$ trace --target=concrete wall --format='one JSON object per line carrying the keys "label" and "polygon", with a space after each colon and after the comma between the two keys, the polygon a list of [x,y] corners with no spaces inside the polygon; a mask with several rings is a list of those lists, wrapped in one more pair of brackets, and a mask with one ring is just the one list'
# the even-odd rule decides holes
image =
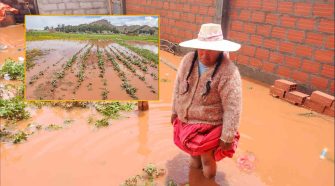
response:
{"label": "concrete wall", "polygon": [[110,12],[109,0],[37,0],[40,15],[41,14],[109,14]]}

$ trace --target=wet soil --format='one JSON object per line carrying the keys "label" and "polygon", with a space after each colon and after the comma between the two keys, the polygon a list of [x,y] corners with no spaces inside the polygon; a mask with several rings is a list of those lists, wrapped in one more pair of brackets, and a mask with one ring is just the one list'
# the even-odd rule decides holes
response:
{"label": "wet soil", "polygon": [[[98,41],[84,41],[48,40],[43,41],[33,41],[27,43],[27,48],[31,50],[36,48],[43,51],[47,51],[47,54],[34,61],[36,65],[27,72],[26,79],[26,98],[29,100],[36,100],[40,99],[45,100],[100,100],[104,99],[113,100],[133,100],[120,86],[121,80],[116,78],[116,74],[106,56],[104,50],[113,45],[121,46],[106,40]],[[137,80],[132,74],[128,73],[130,83],[138,89],[136,95],[139,100],[158,100],[158,80],[152,77],[150,73],[158,74],[158,69],[148,66],[148,71],[145,75],[146,81]],[[84,80],[79,84],[77,75],[80,69],[80,64],[84,62],[79,58],[89,46],[93,46],[89,54],[84,74]],[[52,83],[55,78],[57,73],[63,70],[68,60],[80,50],[76,60],[69,70],[66,70],[63,78],[57,79],[57,87],[53,88]],[[97,49],[103,52],[102,53],[104,64],[104,77],[100,77],[100,70],[98,66]],[[141,72],[137,66],[133,65],[139,74]],[[106,97],[102,96],[103,92],[107,92]],[[121,62],[117,60],[121,66]]]}

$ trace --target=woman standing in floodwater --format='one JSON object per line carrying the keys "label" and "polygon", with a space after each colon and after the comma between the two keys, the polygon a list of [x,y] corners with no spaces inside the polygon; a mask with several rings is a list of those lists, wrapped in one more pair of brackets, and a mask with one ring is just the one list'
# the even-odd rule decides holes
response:
{"label": "woman standing in floodwater", "polygon": [[216,162],[226,157],[232,157],[235,152],[239,138],[238,130],[241,110],[241,101],[242,97],[241,90],[241,78],[237,67],[229,60],[228,51],[236,51],[240,48],[239,44],[223,39],[221,25],[217,24],[203,24],[198,35],[198,38],[180,43],[181,46],[198,49],[195,52],[191,52],[185,55],[179,67],[175,83],[171,121],[174,127],[174,143],[181,149],[191,155],[190,168],[203,169],[203,173],[206,178],[213,178],[216,174]]}

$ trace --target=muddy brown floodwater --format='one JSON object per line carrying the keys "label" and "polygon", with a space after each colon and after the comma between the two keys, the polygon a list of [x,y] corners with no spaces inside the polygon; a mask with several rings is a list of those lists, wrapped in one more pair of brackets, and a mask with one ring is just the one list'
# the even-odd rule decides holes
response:
{"label": "muddy brown floodwater", "polygon": [[152,44],[148,42],[140,41],[129,41],[131,42],[126,42],[129,44],[133,46],[138,48],[150,50],[152,52],[156,54],[158,54],[158,49],[157,45]]}
{"label": "muddy brown floodwater", "polygon": [[[176,72],[170,66],[177,66],[182,58],[160,51],[162,59],[170,64],[161,63],[161,98],[159,102],[151,102],[149,111],[141,112],[135,111],[125,114],[121,120],[112,120],[111,125],[106,128],[97,129],[86,123],[89,116],[100,117],[93,109],[73,109],[69,111],[54,107],[46,107],[42,109],[32,110],[32,118],[18,124],[24,126],[33,121],[44,125],[52,123],[62,123],[66,118],[75,120],[69,127],[55,131],[47,131],[43,130],[29,137],[27,141],[17,145],[1,144],[1,186],[29,185],[42,186],[76,185],[80,186],[97,185],[103,186],[118,185],[128,178],[140,173],[143,167],[149,163],[154,163],[160,168],[166,168],[167,174],[157,180],[158,185],[164,185],[170,178],[182,186],[189,182],[191,186],[217,185],[230,186],[271,186],[296,185],[313,186],[317,185],[328,186],[334,185],[334,118],[315,113],[311,114],[309,110],[295,106],[270,96],[268,86],[243,78],[243,109],[240,128],[241,138],[236,154],[232,159],[224,159],[218,163],[218,170],[215,182],[204,178],[199,170],[188,170],[188,156],[176,147],[173,142],[172,127],[170,122],[171,93]],[[247,153],[252,153],[255,157],[255,169],[248,173],[238,169],[237,158]],[[318,157],[324,147],[328,148],[328,159],[322,160]]]}
{"label": "muddy brown floodwater", "polygon": [[[30,100],[101,100],[105,99],[112,100],[158,100],[158,79],[154,79],[151,74],[155,74],[158,77],[158,69],[150,66],[151,61],[147,64],[141,64],[148,69],[145,73],[132,62],[133,58],[126,59],[124,56],[120,60],[111,54],[113,58],[121,67],[126,74],[128,83],[137,90],[133,96],[120,86],[123,83],[114,68],[106,52],[111,52],[109,47],[114,47],[114,51],[121,56],[121,48],[127,50],[117,44],[107,40],[86,41],[50,40],[45,40],[41,41],[31,41],[27,42],[27,50],[39,49],[45,54],[34,61],[35,66],[27,70],[26,83],[26,98]],[[129,50],[123,55],[131,56],[135,55],[134,51]],[[76,56],[72,64],[66,68],[70,59]],[[98,50],[101,54],[101,58],[102,64],[99,64]],[[129,67],[125,68],[122,62],[130,63]],[[128,68],[133,68],[136,72],[130,72]],[[143,80],[139,79],[140,76],[146,78]],[[80,73],[82,77],[80,80]]]}
{"label": "muddy brown floodwater", "polygon": [[4,60],[7,58],[12,58],[12,59],[17,61],[19,56],[20,57],[24,57],[24,26],[25,25],[21,24],[19,25],[15,25],[4,27],[0,27],[0,44],[4,45],[7,47],[4,51],[0,49],[0,64],[4,64]]}

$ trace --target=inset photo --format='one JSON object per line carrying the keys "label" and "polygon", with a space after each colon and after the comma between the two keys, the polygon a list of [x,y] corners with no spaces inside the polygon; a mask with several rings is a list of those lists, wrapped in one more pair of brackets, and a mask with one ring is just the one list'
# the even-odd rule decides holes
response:
{"label": "inset photo", "polygon": [[159,72],[159,55],[158,57],[159,30],[158,26],[159,22],[159,16],[25,16],[26,30],[25,99],[30,100],[86,100],[90,101],[99,100],[159,100]]}

